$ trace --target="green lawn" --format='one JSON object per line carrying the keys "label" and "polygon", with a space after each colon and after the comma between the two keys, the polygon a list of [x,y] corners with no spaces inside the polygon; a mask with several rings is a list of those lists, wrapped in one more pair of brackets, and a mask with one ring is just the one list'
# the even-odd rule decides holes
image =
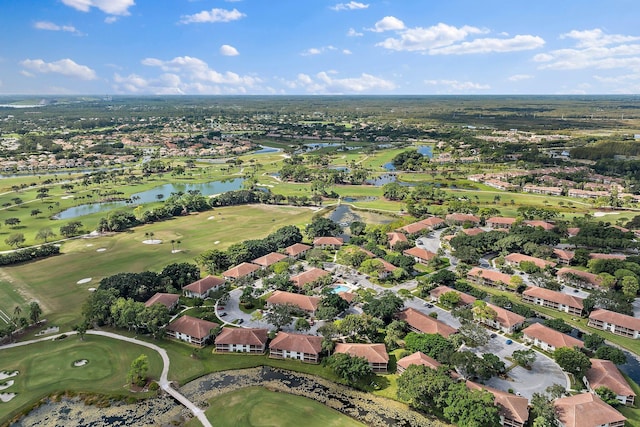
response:
{"label": "green lawn", "polygon": [[[10,287],[0,283],[5,290],[0,291],[0,297],[14,289],[27,300],[38,300],[49,323],[64,327],[73,326],[79,319],[81,307],[88,294],[88,288],[97,286],[101,278],[122,272],[160,271],[166,265],[176,262],[194,262],[194,258],[205,250],[215,248],[224,249],[233,243],[249,239],[261,238],[283,226],[292,224],[302,226],[310,221],[314,211],[307,208],[263,205],[222,207],[214,210],[138,227],[128,232],[119,233],[105,237],[75,240],[64,243],[61,255],[25,264],[3,268],[4,283],[10,283]],[[142,243],[147,232],[153,232],[155,238],[164,242],[158,245],[147,245]],[[180,240],[180,252],[173,254],[170,240]],[[78,286],[77,281],[86,278],[92,278],[91,282]],[[11,300],[8,304],[11,312],[16,301]],[[100,253],[96,249],[106,249]]]}
{"label": "green lawn", "polygon": [[[301,425],[308,427],[355,427],[364,425],[337,411],[311,399],[305,397],[270,391],[262,387],[250,387],[221,395],[209,400],[209,408],[206,412],[207,418],[218,427],[233,427],[237,426],[250,427],[297,427]],[[190,426],[196,426],[201,424],[193,422],[186,425]]]}
{"label": "green lawn", "polygon": [[[49,394],[67,391],[96,393],[118,396],[135,396],[128,391],[126,378],[129,367],[132,361],[142,353],[148,356],[150,365],[149,378],[158,379],[162,368],[161,357],[154,351],[145,347],[97,336],[86,336],[83,342],[75,336],[71,336],[63,340],[48,341],[0,351],[0,371],[19,371],[18,375],[3,381],[13,380],[14,384],[1,392],[17,394],[11,401],[4,403],[0,402],[0,425]],[[72,362],[85,359],[89,362],[85,366],[74,367]]]}

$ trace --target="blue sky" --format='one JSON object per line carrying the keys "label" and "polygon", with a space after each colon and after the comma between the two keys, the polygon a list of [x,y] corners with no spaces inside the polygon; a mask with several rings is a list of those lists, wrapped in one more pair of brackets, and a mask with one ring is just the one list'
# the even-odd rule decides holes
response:
{"label": "blue sky", "polygon": [[0,0],[0,94],[619,94],[640,94],[640,0],[389,0],[381,1],[267,0]]}

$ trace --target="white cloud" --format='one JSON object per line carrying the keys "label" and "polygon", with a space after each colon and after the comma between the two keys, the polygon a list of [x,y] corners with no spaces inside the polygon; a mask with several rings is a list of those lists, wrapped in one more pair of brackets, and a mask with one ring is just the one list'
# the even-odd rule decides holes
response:
{"label": "white cloud", "polygon": [[69,32],[78,35],[83,34],[73,26],[67,25],[63,25],[61,26],[49,21],[39,21],[34,24],[34,29],[53,31],[58,31]]}
{"label": "white cloud", "polygon": [[468,81],[449,80],[443,79],[441,80],[425,80],[424,83],[431,86],[437,86],[442,88],[449,92],[453,91],[458,92],[464,92],[480,90],[485,90],[490,89],[490,85],[485,84],[476,83]]}
{"label": "white cloud", "polygon": [[417,27],[404,30],[399,32],[399,38],[388,38],[376,45],[392,50],[401,51],[418,51],[427,52],[434,49],[446,47],[463,40],[471,34],[476,34],[485,33],[486,31],[476,27],[464,26],[459,28],[442,23],[427,28]]}
{"label": "white cloud", "polygon": [[526,74],[517,74],[509,77],[508,78],[509,81],[513,81],[514,82],[526,80],[534,78],[534,76]]}
{"label": "white cloud", "polygon": [[220,47],[220,53],[224,56],[238,56],[239,54],[238,50],[234,47],[226,44]]}
{"label": "white cloud", "polygon": [[25,70],[21,70],[20,73],[20,74],[26,77],[32,78],[35,77],[35,74],[32,73]]}
{"label": "white cloud", "polygon": [[161,95],[180,95],[184,93],[181,87],[182,83],[179,76],[172,74],[164,74],[154,79],[146,79],[136,74],[131,74],[127,76],[121,76],[116,73],[113,80],[114,84],[114,88],[117,92],[126,93],[149,93]]}
{"label": "white cloud", "polygon": [[353,28],[350,28],[347,33],[347,36],[352,37],[359,37],[363,36],[363,33],[357,31]]}
{"label": "white cloud", "polygon": [[441,48],[432,49],[428,52],[433,55],[438,54],[474,54],[500,52],[498,53],[536,49],[543,46],[546,42],[541,37],[528,35],[517,35],[512,38],[507,39],[489,38],[477,38],[472,41],[455,44]]}
{"label": "white cloud", "polygon": [[540,69],[572,70],[589,68],[600,69],[610,69],[621,68],[640,73],[640,43],[632,43],[639,40],[640,37],[615,34],[606,34],[600,29],[575,31],[561,35],[561,39],[575,40],[575,46],[568,48],[559,49],[535,55],[532,60],[541,63]]}
{"label": "white cloud", "polygon": [[394,31],[401,30],[405,28],[404,22],[395,17],[391,16],[387,16],[375,23],[374,28],[371,28],[370,31],[375,32]]}
{"label": "white cloud", "polygon": [[253,86],[262,80],[251,76],[242,76],[230,71],[222,73],[210,68],[207,63],[198,58],[186,56],[173,58],[172,60],[166,61],[154,58],[147,58],[142,61],[142,64],[152,67],[158,67],[163,71],[175,74],[185,79],[192,84],[207,83],[241,86]]}
{"label": "white cloud", "polygon": [[91,80],[96,79],[96,74],[94,70],[84,65],[77,64],[77,63],[70,59],[66,58],[53,62],[48,63],[40,59],[27,59],[21,62],[20,64],[29,70],[40,73],[56,73],[71,77],[79,78],[85,80]]}
{"label": "white cloud", "polygon": [[354,1],[350,1],[349,3],[339,3],[329,8],[335,11],[352,10],[367,9],[370,5]]}
{"label": "white cloud", "polygon": [[337,49],[337,48],[331,45],[327,45],[329,46],[325,46],[317,48],[310,48],[306,50],[301,53],[302,56],[312,56],[319,55],[328,51],[333,51]]}
{"label": "white cloud", "polygon": [[353,53],[348,49],[344,49],[343,48],[342,53],[346,55],[350,55]]}
{"label": "white cloud", "polygon": [[182,16],[180,23],[184,24],[197,23],[207,23],[230,22],[244,18],[246,15],[236,9],[231,10],[216,8],[214,8],[209,11],[204,11],[191,15]]}
{"label": "white cloud", "polygon": [[107,16],[104,20],[105,23],[107,24],[111,24],[116,22],[117,20],[118,22],[118,17],[114,16]]}
{"label": "white cloud", "polygon": [[61,0],[63,4],[74,8],[77,10],[84,12],[88,12],[93,7],[94,7],[109,15],[128,16],[130,13],[128,9],[136,4],[133,0]]}
{"label": "white cloud", "polygon": [[314,77],[302,73],[298,75],[296,80],[285,82],[290,89],[302,89],[308,93],[321,94],[335,94],[356,93],[387,92],[396,88],[396,85],[391,81],[365,73],[355,77],[341,78],[336,78],[331,76],[338,74],[334,71],[325,71],[317,73]]}

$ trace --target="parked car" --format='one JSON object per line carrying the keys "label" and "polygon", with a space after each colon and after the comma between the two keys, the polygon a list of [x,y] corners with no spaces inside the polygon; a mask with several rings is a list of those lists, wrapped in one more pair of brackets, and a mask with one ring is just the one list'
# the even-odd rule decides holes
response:
{"label": "parked car", "polygon": [[222,317],[227,316],[227,313],[225,312],[223,312],[219,315]]}
{"label": "parked car", "polygon": [[507,339],[505,343],[508,345],[510,345],[514,342],[510,339]]}

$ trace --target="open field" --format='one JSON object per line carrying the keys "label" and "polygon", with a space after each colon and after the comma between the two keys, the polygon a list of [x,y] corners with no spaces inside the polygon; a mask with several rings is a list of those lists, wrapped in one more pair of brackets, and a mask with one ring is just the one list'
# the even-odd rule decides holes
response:
{"label": "open field", "polygon": [[[0,425],[40,399],[52,393],[67,391],[97,393],[116,396],[135,396],[129,392],[126,377],[131,362],[142,353],[149,357],[149,378],[158,378],[162,368],[162,362],[159,355],[154,351],[145,347],[97,336],[86,336],[83,342],[75,336],[71,336],[63,340],[49,341],[33,344],[27,347],[0,350],[0,371],[19,371],[19,375],[9,378],[15,383],[3,391],[17,394],[11,401],[4,403],[0,402]],[[74,368],[73,363],[79,360],[87,360],[88,364]]]}
{"label": "open field", "polygon": [[[263,237],[283,226],[291,224],[302,226],[310,221],[314,211],[308,208],[264,205],[252,205],[219,208],[205,212],[138,227],[130,231],[97,238],[72,240],[64,243],[61,255],[25,264],[3,268],[4,282],[27,300],[38,300],[43,310],[43,317],[48,319],[50,323],[64,328],[74,325],[79,319],[81,307],[88,294],[88,288],[96,287],[101,278],[121,272],[159,271],[166,265],[177,262],[192,262],[195,257],[207,249],[217,248],[224,249],[235,242]],[[155,238],[164,242],[158,245],[147,245],[142,243],[147,232],[153,232]],[[181,252],[172,253],[171,239],[182,241],[177,247]],[[78,286],[78,280],[92,278],[90,282]]]}
{"label": "open field", "polygon": [[[269,391],[261,387],[252,387],[224,394],[209,401],[210,406],[206,413],[208,418],[218,427],[233,427],[237,426],[256,427],[278,426],[283,427],[296,427],[303,424],[307,427],[349,427],[362,426],[364,425],[318,402],[304,397]],[[187,424],[193,426],[200,424]]]}

